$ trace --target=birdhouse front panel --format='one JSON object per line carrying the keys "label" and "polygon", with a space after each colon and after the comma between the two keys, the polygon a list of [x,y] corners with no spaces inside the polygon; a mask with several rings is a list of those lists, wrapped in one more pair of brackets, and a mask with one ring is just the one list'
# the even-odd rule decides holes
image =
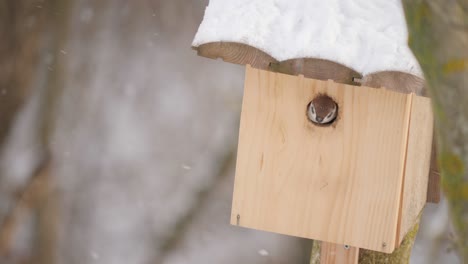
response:
{"label": "birdhouse front panel", "polygon": [[[400,218],[406,157],[409,131],[412,96],[380,89],[353,86],[327,81],[322,81],[264,71],[247,66],[239,136],[239,141],[231,220],[232,224],[240,226],[358,247],[385,252],[392,252],[399,242]],[[307,116],[307,109],[310,102],[319,95],[327,95],[338,104],[338,113],[335,121],[325,126],[312,123]]]}

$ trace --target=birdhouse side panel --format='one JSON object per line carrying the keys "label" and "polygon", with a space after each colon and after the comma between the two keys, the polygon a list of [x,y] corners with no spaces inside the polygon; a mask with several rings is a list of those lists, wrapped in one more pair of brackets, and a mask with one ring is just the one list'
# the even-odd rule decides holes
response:
{"label": "birdhouse side panel", "polygon": [[431,153],[433,134],[433,117],[430,99],[423,97],[413,95],[411,113],[409,135],[407,155],[404,177],[402,208],[401,218],[399,226],[398,241],[401,242],[406,234],[414,225],[417,221],[418,216],[426,204],[428,180],[431,158]]}

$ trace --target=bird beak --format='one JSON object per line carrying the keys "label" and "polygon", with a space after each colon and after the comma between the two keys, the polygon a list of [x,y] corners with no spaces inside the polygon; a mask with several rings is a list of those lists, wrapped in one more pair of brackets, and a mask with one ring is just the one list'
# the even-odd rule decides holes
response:
{"label": "bird beak", "polygon": [[316,121],[320,123],[321,122],[323,121],[323,118],[321,117],[316,117]]}

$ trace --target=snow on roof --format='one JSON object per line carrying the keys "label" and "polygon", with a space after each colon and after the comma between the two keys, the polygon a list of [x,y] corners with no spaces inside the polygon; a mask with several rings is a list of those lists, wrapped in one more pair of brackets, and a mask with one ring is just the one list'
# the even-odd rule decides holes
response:
{"label": "snow on roof", "polygon": [[364,75],[379,71],[392,70],[410,73],[422,77],[422,71],[407,44],[407,30],[404,14],[400,0],[266,0],[210,0],[205,12],[204,18],[193,41],[193,46],[197,47],[203,44],[213,42],[235,42],[250,45],[267,53],[279,61],[297,58],[319,58],[338,62],[356,70]]}

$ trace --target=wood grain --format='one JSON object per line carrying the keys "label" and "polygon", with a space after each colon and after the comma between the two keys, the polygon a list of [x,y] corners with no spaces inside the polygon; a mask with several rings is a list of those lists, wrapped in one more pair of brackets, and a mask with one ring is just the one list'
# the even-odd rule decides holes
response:
{"label": "wood grain", "polygon": [[[411,74],[397,71],[381,71],[364,76],[361,82],[362,85],[376,88],[383,88],[403,93],[415,93],[416,95],[427,96],[426,80]],[[434,140],[431,161],[431,168],[429,172],[429,179],[426,202],[437,203],[440,201],[440,171],[437,165],[437,158],[435,146],[436,144]]]}
{"label": "wood grain", "polygon": [[320,264],[358,264],[359,248],[353,247],[345,248],[345,246],[326,242],[321,242],[321,251]]}
{"label": "wood grain", "polygon": [[312,78],[322,80],[326,80],[330,79],[340,83],[359,85],[360,84],[353,81],[356,78],[362,78],[362,75],[356,71],[339,63],[323,59],[313,58],[301,58],[288,60],[279,62],[268,54],[254,47],[245,44],[233,42],[215,42],[203,44],[197,47],[191,47],[201,56],[213,59],[220,58],[227,62],[244,65],[250,65],[255,68],[262,69],[293,75],[303,75],[308,78]]}
{"label": "wood grain", "polygon": [[293,75],[305,75],[303,77],[321,80],[333,80],[340,83],[360,85],[354,81],[355,78],[362,78],[361,74],[354,70],[341,64],[332,61],[314,58],[298,58],[270,64],[268,70],[281,73]]}
{"label": "wood grain", "polygon": [[197,47],[191,47],[197,51],[197,55],[213,59],[217,59],[220,58],[227,62],[244,65],[250,64],[253,67],[261,69],[268,69],[270,63],[274,63],[278,62],[278,61],[266,53],[254,47],[244,44],[232,42],[215,42],[203,44]]}
{"label": "wood grain", "polygon": [[408,73],[397,71],[381,71],[379,72],[372,73],[363,77],[361,84],[365,86],[376,88],[383,88],[398,92],[405,93],[414,93],[422,96],[426,96],[426,90],[425,83],[424,79]]}
{"label": "wood grain", "polygon": [[[396,246],[397,231],[410,113],[410,95],[365,87],[358,88],[330,81],[326,82],[264,71],[247,67],[242,115],[241,120],[231,223],[246,227],[358,247],[390,253]],[[319,93],[326,93],[338,103],[339,111],[336,123],[328,127],[318,127],[309,122],[305,113],[307,104]]]}
{"label": "wood grain", "polygon": [[430,99],[423,97],[411,95],[412,99],[410,124],[407,149],[405,170],[404,175],[403,194],[400,218],[399,229],[397,241],[401,242],[408,231],[413,227],[426,203],[428,180],[429,171],[431,159],[431,155],[433,131],[433,118]]}

